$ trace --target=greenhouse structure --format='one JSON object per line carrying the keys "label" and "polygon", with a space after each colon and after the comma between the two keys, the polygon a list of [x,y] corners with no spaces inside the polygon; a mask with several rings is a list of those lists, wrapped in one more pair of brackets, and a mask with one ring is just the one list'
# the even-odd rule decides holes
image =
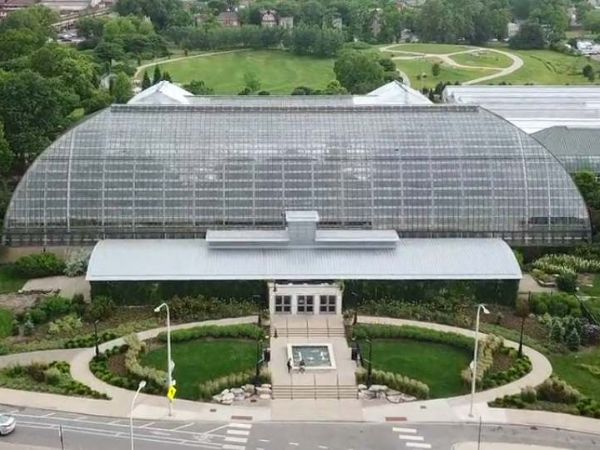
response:
{"label": "greenhouse structure", "polygon": [[511,123],[480,107],[469,105],[427,105],[357,104],[351,97],[302,99],[289,97],[208,99],[194,96],[183,104],[142,104],[114,105],[87,118],[52,143],[29,169],[15,191],[4,222],[3,243],[9,246],[93,245],[104,239],[204,239],[208,230],[280,229],[285,226],[285,211],[300,210],[318,212],[320,229],[393,230],[402,238],[499,238],[515,246],[561,245],[590,239],[590,220],[582,197],[565,169],[543,145]]}

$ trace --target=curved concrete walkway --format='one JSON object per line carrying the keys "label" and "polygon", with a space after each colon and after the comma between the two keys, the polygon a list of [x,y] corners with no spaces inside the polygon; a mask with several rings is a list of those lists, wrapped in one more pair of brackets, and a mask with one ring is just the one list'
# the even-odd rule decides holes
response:
{"label": "curved concrete walkway", "polygon": [[[444,54],[436,54],[397,50],[391,50],[392,47],[400,46],[403,44],[393,44],[378,49],[382,52],[396,54],[403,54],[408,56],[392,56],[391,60],[413,60],[425,58],[442,60],[440,61],[452,67],[463,69],[477,69],[495,71],[492,74],[463,82],[462,85],[469,85],[481,83],[485,81],[489,81],[501,77],[506,76],[520,69],[524,64],[522,59],[518,56],[508,52],[491,48],[475,47],[465,46],[465,51],[452,52]],[[453,60],[452,56],[460,54],[477,52],[478,51],[487,51],[501,54],[511,59],[511,65],[505,68],[498,68],[486,66],[475,66],[460,64]]]}

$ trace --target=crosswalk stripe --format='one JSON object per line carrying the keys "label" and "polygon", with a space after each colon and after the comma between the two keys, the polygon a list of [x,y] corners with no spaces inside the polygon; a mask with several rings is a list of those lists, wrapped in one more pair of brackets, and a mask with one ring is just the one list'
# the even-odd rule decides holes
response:
{"label": "crosswalk stripe", "polygon": [[245,446],[235,445],[226,444],[221,447],[225,450],[245,450]]}
{"label": "crosswalk stripe", "polygon": [[235,428],[250,429],[252,426],[252,424],[240,423],[231,423],[227,426]]}
{"label": "crosswalk stripe", "polygon": [[402,433],[416,434],[417,432],[417,430],[413,428],[407,428],[393,427],[393,431],[395,432]]}
{"label": "crosswalk stripe", "polygon": [[233,429],[229,429],[228,431],[227,429],[227,434],[235,435],[248,436],[250,433],[250,431],[244,430]]}
{"label": "crosswalk stripe", "polygon": [[414,442],[407,442],[406,445],[408,447],[417,448],[430,449],[432,448],[431,444]]}
{"label": "crosswalk stripe", "polygon": [[424,441],[424,437],[420,436],[406,435],[399,435],[399,439],[405,440],[416,441]]}
{"label": "crosswalk stripe", "polygon": [[247,442],[247,438],[230,437],[228,436],[223,439],[227,442],[234,442],[241,443],[245,443]]}

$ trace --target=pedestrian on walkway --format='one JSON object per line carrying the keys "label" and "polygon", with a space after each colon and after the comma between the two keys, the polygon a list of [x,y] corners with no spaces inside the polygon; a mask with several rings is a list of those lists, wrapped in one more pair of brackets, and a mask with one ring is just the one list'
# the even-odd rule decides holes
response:
{"label": "pedestrian on walkway", "polygon": [[303,359],[302,358],[299,362],[299,369],[300,373],[304,373],[305,371],[305,365],[306,365]]}
{"label": "pedestrian on walkway", "polygon": [[290,357],[287,362],[287,365],[288,373],[291,373],[292,367],[292,360]]}

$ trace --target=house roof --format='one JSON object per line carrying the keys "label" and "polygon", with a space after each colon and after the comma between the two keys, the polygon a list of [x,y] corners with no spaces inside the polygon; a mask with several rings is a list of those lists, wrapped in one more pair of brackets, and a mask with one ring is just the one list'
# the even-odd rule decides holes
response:
{"label": "house roof", "polygon": [[178,86],[167,81],[160,81],[160,82],[142,91],[129,100],[127,104],[156,104],[160,105],[177,104],[190,104],[190,100],[186,97],[193,96],[193,94]]}

